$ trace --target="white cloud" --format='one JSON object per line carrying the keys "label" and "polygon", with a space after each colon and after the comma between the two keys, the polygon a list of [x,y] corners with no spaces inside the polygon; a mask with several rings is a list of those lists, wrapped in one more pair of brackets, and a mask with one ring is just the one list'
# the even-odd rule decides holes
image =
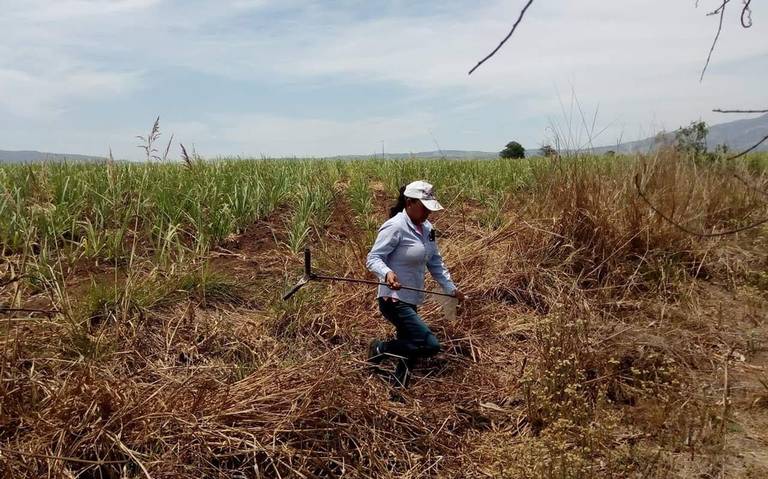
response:
{"label": "white cloud", "polygon": [[87,100],[96,100],[122,94],[136,86],[139,78],[139,73],[126,73],[78,70],[69,71],[54,70],[36,75],[24,71],[9,69],[0,69],[0,112],[8,111],[25,118],[45,117],[66,111],[68,102]]}
{"label": "white cloud", "polygon": [[[269,5],[271,3],[270,0],[231,0],[229,3],[232,7],[240,9],[246,9],[262,8]],[[226,8],[227,4],[228,3],[224,2],[223,8]]]}
{"label": "white cloud", "polygon": [[152,7],[158,4],[163,0],[26,0],[8,6],[4,13],[15,20],[26,21],[37,23],[41,22],[64,21],[85,17],[96,17],[105,15],[126,14]]}

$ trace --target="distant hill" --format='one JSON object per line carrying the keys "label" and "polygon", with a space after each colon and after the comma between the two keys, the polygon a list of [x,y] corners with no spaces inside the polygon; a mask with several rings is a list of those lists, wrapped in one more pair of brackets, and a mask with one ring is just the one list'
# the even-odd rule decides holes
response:
{"label": "distant hill", "polygon": [[[728,122],[709,126],[707,141],[708,148],[712,150],[718,145],[726,144],[730,151],[739,151],[747,149],[757,143],[768,134],[768,113],[759,117]],[[648,152],[653,150],[661,144],[673,143],[675,135],[674,131],[656,136],[632,142],[622,143],[618,145],[598,147],[591,150],[596,153],[603,153],[610,150],[620,153],[627,153]],[[768,142],[761,144],[755,151],[768,151]]]}
{"label": "distant hill", "polygon": [[70,161],[83,162],[104,161],[106,158],[74,154],[49,153],[36,151],[10,151],[0,150],[0,163],[34,163],[46,161]]}

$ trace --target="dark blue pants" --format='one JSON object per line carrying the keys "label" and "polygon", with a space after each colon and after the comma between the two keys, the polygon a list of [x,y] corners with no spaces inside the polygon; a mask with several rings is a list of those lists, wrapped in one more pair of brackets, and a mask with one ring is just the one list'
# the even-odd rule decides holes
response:
{"label": "dark blue pants", "polygon": [[396,339],[385,342],[382,353],[400,356],[395,374],[402,385],[407,385],[409,374],[417,358],[424,358],[433,356],[440,351],[440,345],[436,337],[419,315],[416,306],[400,301],[394,302],[378,298],[379,308],[384,317],[396,327]]}

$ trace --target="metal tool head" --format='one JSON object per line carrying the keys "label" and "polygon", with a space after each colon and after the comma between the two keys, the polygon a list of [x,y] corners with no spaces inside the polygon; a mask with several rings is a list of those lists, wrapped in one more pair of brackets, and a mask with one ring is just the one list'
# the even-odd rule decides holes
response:
{"label": "metal tool head", "polygon": [[306,276],[305,276],[300,279],[298,283],[286,293],[283,296],[283,301],[287,300],[295,294],[301,288],[310,281],[310,277]]}
{"label": "metal tool head", "polygon": [[287,300],[291,297],[300,289],[312,279],[313,279],[313,275],[311,271],[311,257],[310,250],[307,246],[304,251],[304,275],[299,281],[296,285],[283,295],[283,301]]}

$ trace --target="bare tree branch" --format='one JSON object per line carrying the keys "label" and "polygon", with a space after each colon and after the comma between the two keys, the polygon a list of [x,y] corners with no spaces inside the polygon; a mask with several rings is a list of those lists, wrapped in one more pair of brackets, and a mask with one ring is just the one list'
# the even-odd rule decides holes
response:
{"label": "bare tree branch", "polygon": [[527,10],[533,2],[533,0],[528,0],[527,4],[524,7],[521,11],[519,16],[517,20],[514,24],[511,30],[508,34],[499,44],[493,51],[477,63],[467,74],[470,75],[481,65],[486,61],[492,57],[504,44],[512,35],[522,20]]}
{"label": "bare tree branch", "polygon": [[734,234],[758,227],[764,224],[768,223],[768,218],[764,218],[758,221],[743,227],[725,231],[713,233],[706,233],[692,230],[675,221],[658,209],[647,197],[645,193],[640,186],[640,174],[636,174],[634,180],[636,190],[641,199],[658,215],[673,226],[686,233],[699,237],[707,238],[724,236]]}
{"label": "bare tree branch", "polygon": [[751,10],[750,6],[751,0],[744,0],[744,7],[741,14],[741,21],[742,27],[746,28],[750,28],[752,25]]}
{"label": "bare tree branch", "polygon": [[[723,0],[720,6],[716,9],[711,12],[707,13],[707,16],[709,16],[721,14],[725,7],[731,0]],[[697,1],[697,5],[698,7],[698,3]]]}
{"label": "bare tree branch", "polygon": [[728,4],[730,0],[724,0],[720,7],[716,10],[707,14],[709,15],[720,14],[718,29],[716,35],[712,44],[705,64],[700,76],[700,82],[702,81],[709,64],[716,45],[719,39],[722,29],[725,10],[726,5]]}
{"label": "bare tree branch", "polygon": [[711,110],[714,112],[721,113],[768,113],[768,109],[760,110],[744,110],[736,109],[730,110],[716,109]]}
{"label": "bare tree branch", "polygon": [[759,141],[751,147],[737,154],[727,158],[726,159],[725,161],[728,161],[733,160],[745,155],[751,151],[755,149],[768,140],[768,135],[764,137]]}

